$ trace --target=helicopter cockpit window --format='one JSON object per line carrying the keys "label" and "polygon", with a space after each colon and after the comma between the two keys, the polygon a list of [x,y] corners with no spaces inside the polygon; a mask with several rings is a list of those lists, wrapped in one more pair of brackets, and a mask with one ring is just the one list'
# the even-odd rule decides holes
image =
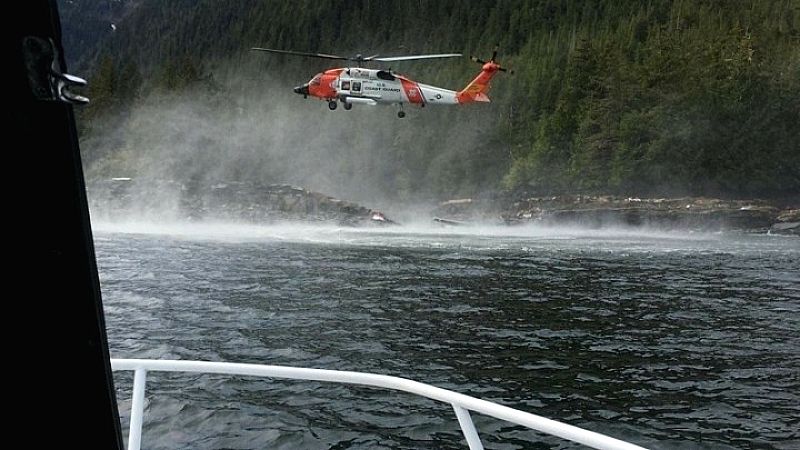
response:
{"label": "helicopter cockpit window", "polygon": [[379,70],[377,73],[378,78],[383,80],[394,81],[396,78],[391,72],[383,70]]}
{"label": "helicopter cockpit window", "polygon": [[321,73],[314,76],[311,81],[310,84],[314,85],[318,85],[321,83],[321,79],[322,75]]}

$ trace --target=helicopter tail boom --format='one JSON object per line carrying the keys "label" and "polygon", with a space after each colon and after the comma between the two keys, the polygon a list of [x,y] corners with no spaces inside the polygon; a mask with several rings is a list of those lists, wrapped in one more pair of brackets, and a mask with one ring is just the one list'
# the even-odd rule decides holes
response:
{"label": "helicopter tail boom", "polygon": [[462,91],[458,92],[456,96],[458,103],[481,102],[490,102],[487,94],[489,87],[489,83],[494,76],[500,71],[508,71],[505,67],[500,66],[496,61],[499,46],[496,46],[491,58],[488,62],[472,56],[471,60],[476,62],[482,65],[482,70]]}
{"label": "helicopter tail boom", "polygon": [[482,67],[482,71],[462,90],[458,92],[456,98],[460,104],[472,102],[490,102],[489,97],[487,95],[490,80],[495,76],[497,72],[501,70],[500,66],[492,61],[485,63]]}

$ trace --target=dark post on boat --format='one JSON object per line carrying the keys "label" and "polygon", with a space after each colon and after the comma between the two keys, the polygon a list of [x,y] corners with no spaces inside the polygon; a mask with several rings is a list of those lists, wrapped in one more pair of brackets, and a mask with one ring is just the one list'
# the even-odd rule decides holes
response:
{"label": "dark post on boat", "polygon": [[83,175],[72,107],[88,101],[70,90],[84,81],[68,74],[63,55],[59,14],[54,0],[31,0],[8,6],[9,30],[5,35],[6,67],[10,67],[11,86],[5,86],[7,131],[3,165],[6,197],[5,223],[12,254],[6,259],[7,300],[6,305],[8,366],[19,370],[7,374],[11,382],[13,421],[19,422],[18,430],[37,430],[23,434],[25,446],[46,446],[58,439],[67,439],[87,448],[123,449],[118,412],[111,374],[104,319]]}

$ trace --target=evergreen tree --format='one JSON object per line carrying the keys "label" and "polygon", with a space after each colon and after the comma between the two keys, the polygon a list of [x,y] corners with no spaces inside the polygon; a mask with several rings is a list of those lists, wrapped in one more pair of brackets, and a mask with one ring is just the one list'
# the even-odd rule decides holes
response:
{"label": "evergreen tree", "polygon": [[[800,192],[800,16],[798,0],[737,0],[726,2],[703,0],[599,1],[523,0],[451,0],[402,2],[322,0],[310,1],[235,0],[222,4],[210,0],[142,1],[132,2],[125,17],[94,52],[86,52],[82,62],[90,67],[91,102],[82,120],[92,122],[111,110],[118,114],[138,107],[137,98],[155,90],[201,93],[227,116],[259,100],[266,84],[286,90],[328,66],[324,62],[283,57],[257,58],[248,52],[254,46],[344,54],[392,54],[457,51],[483,56],[499,43],[501,61],[515,70],[494,80],[490,105],[438,114],[426,110],[424,119],[386,133],[363,132],[361,136],[374,136],[385,162],[364,163],[360,152],[340,153],[341,167],[375,169],[397,196],[452,196],[503,188],[542,193],[614,193],[628,195],[689,194],[697,195],[790,196]],[[466,59],[446,63],[402,63],[391,69],[434,85],[462,88],[479,68]],[[458,146],[447,146],[442,136],[457,136]],[[358,147],[357,133],[342,138]],[[236,173],[255,173],[251,166]],[[237,100],[236,91],[250,98]]]}

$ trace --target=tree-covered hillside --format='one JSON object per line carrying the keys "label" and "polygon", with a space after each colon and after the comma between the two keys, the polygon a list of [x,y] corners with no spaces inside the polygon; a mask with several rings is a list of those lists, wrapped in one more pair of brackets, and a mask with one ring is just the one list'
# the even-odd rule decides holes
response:
{"label": "tree-covered hillside", "polygon": [[[81,113],[82,136],[89,176],[144,175],[190,179],[247,178],[296,183],[350,197],[376,196],[394,201],[479,194],[503,188],[534,193],[602,193],[628,195],[699,195],[797,198],[800,191],[800,0],[675,0],[381,1],[300,0],[289,2],[249,0],[137,0],[126,3],[125,13],[92,49],[83,42],[73,64],[89,75],[91,104]],[[322,61],[253,53],[254,46],[348,55],[380,53],[386,55],[451,52],[488,56],[497,43],[500,62],[514,70],[493,80],[492,103],[459,108],[414,110],[407,119],[397,120],[392,108],[358,108],[330,113],[322,103],[296,97],[290,90],[327,66]],[[397,64],[391,69],[432,85],[461,89],[480,69],[465,56],[462,60]],[[107,4],[88,0],[64,5],[73,16],[102,17]],[[66,27],[66,46],[75,35]]]}

